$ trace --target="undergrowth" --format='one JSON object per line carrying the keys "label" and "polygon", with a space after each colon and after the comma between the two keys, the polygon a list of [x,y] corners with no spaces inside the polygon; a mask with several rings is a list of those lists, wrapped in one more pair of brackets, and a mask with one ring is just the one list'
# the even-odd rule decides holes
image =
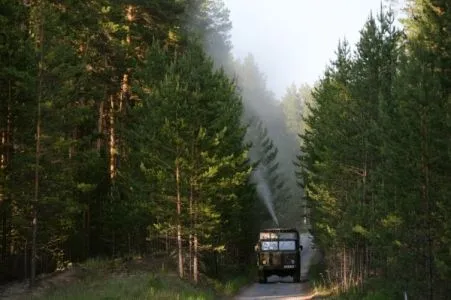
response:
{"label": "undergrowth", "polygon": [[180,279],[176,273],[162,263],[163,267],[149,266],[144,263],[140,264],[119,260],[91,259],[77,267],[76,275],[67,280],[68,282],[46,288],[44,292],[33,295],[33,299],[46,300],[59,299],[70,300],[87,299],[85,300],[104,299],[173,299],[206,300],[230,297],[237,293],[239,289],[250,282],[251,278],[250,274],[225,273],[219,280],[201,276],[200,283],[196,285],[189,281]]}
{"label": "undergrowth", "polygon": [[318,296],[318,298],[323,299],[350,300],[380,300],[403,299],[403,295],[401,291],[391,286],[391,284],[379,278],[374,278],[366,281],[364,286],[352,287],[346,290],[339,289],[340,284],[332,281],[329,277],[327,271],[327,267],[322,260],[317,263],[310,266],[309,273],[309,278],[312,284],[314,294]]}

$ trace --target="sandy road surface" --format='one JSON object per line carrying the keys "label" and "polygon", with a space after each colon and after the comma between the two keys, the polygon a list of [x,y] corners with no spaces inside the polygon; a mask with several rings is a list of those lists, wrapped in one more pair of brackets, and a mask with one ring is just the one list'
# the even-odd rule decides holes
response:
{"label": "sandy road surface", "polygon": [[[268,283],[264,284],[255,283],[245,289],[235,297],[236,300],[249,300],[253,299],[258,300],[268,299],[291,300],[311,299],[308,282],[294,283],[293,282],[291,277],[284,277],[272,276],[268,278]],[[301,281],[305,281],[306,277],[314,251],[311,247],[311,237],[307,234],[301,234],[301,243],[304,249],[301,253],[301,277]]]}
{"label": "sandy road surface", "polygon": [[240,293],[235,299],[238,300],[249,300],[254,299],[258,300],[269,299],[292,300],[311,299],[309,295],[310,291],[307,282],[303,283],[293,283],[291,277],[281,278],[276,276],[272,276],[268,278],[268,283],[264,284],[255,283]]}

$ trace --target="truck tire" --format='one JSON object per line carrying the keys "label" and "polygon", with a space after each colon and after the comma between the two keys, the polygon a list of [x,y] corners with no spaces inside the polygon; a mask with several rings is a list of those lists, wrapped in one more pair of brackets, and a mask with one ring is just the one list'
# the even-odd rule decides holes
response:
{"label": "truck tire", "polygon": [[292,275],[293,279],[294,284],[295,283],[299,283],[300,281],[300,274],[298,270],[297,272],[296,272]]}
{"label": "truck tire", "polygon": [[265,273],[264,272],[264,271],[260,272],[259,273],[259,283],[263,284],[267,283],[267,277]]}

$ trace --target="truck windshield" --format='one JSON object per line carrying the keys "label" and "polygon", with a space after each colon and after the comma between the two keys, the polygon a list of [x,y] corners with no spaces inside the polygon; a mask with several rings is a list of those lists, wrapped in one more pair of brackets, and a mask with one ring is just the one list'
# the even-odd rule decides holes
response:
{"label": "truck windshield", "polygon": [[265,251],[271,251],[278,250],[278,242],[276,241],[264,241],[260,244],[262,245],[262,250]]}
{"label": "truck windshield", "polygon": [[262,251],[278,251],[276,250],[285,251],[292,251],[296,250],[295,241],[262,241],[261,243],[261,247]]}
{"label": "truck windshield", "polygon": [[295,243],[295,241],[280,241],[279,244],[279,249],[282,250],[296,250]]}

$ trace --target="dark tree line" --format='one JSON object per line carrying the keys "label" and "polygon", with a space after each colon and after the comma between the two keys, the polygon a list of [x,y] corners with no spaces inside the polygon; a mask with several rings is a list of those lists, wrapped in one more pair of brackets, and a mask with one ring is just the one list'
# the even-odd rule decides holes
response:
{"label": "dark tree line", "polygon": [[220,58],[231,56],[228,38],[228,14],[221,1],[188,0],[184,1],[120,1],[100,0],[78,1],[53,1],[49,0],[21,1],[2,0],[0,20],[0,67],[0,280],[34,278],[36,274],[66,267],[67,262],[76,262],[98,256],[119,256],[140,254],[173,255],[177,263],[179,275],[198,282],[200,272],[216,276],[222,267],[247,264],[257,228],[255,208],[256,194],[250,178],[249,146],[245,140],[246,127],[242,125],[243,103],[235,81],[213,62],[202,48],[222,40]]}
{"label": "dark tree line", "polygon": [[374,292],[389,298],[400,297],[405,290],[410,297],[422,299],[444,299],[450,294],[451,266],[450,242],[451,150],[450,104],[451,94],[450,70],[451,62],[451,14],[449,1],[417,0],[408,1],[404,32],[395,28],[391,11],[383,11],[369,18],[361,32],[361,37],[352,53],[346,41],[340,42],[336,57],[313,92],[314,100],[308,106],[302,138],[302,179],[310,206],[314,236],[325,253],[329,280],[340,285],[341,290],[353,288]]}

